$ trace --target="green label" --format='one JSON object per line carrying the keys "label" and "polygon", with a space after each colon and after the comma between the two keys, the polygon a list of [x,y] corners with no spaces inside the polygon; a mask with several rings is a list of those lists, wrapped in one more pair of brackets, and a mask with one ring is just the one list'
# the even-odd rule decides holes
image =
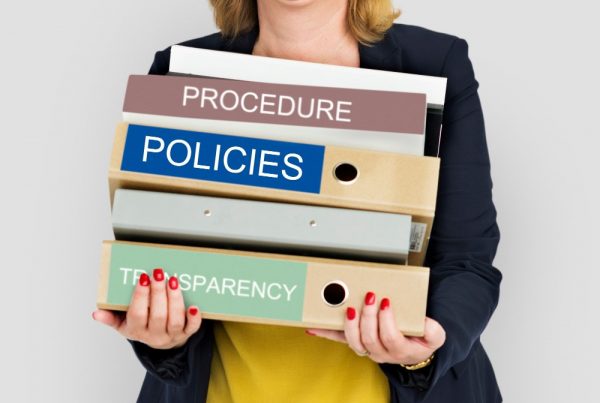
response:
{"label": "green label", "polygon": [[287,261],[245,256],[239,256],[134,245],[112,244],[109,279],[108,304],[128,305],[134,288],[143,272],[151,275],[153,268],[162,267],[167,277],[177,275],[186,305],[196,305],[204,312],[215,314],[238,315],[281,320],[302,321],[302,316],[307,264]]}

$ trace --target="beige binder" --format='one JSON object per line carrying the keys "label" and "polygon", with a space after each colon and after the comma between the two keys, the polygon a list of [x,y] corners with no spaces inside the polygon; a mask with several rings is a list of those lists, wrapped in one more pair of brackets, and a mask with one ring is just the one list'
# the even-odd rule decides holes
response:
{"label": "beige binder", "polygon": [[347,307],[362,308],[365,294],[369,291],[375,292],[379,302],[384,296],[390,299],[398,329],[408,336],[422,336],[424,328],[429,272],[428,268],[397,265],[370,263],[263,253],[115,241],[105,241],[103,249],[97,306],[103,309],[126,310],[140,275],[161,266],[167,276],[177,276],[186,305],[199,305],[204,318],[213,319],[342,330]]}
{"label": "beige binder", "polygon": [[118,124],[109,171],[110,192],[112,201],[116,189],[123,188],[159,191],[294,203],[376,211],[411,215],[413,219],[410,250],[408,264],[418,266],[423,264],[435,211],[440,159],[432,157],[425,157],[329,146],[325,147],[321,176],[320,189],[319,193],[310,193],[185,178],[126,171],[121,169],[128,128],[128,124]]}

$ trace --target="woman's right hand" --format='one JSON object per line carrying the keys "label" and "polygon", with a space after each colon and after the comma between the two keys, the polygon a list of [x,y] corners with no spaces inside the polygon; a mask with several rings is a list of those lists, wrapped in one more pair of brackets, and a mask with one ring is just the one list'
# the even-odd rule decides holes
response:
{"label": "woman's right hand", "polygon": [[128,339],[141,342],[155,349],[169,349],[183,346],[186,342],[200,327],[202,319],[198,307],[190,306],[186,311],[182,294],[177,277],[170,277],[167,282],[162,268],[153,269],[152,280],[146,273],[142,274],[136,286],[128,309],[126,314],[107,310],[95,310],[92,315],[93,319],[113,328]]}

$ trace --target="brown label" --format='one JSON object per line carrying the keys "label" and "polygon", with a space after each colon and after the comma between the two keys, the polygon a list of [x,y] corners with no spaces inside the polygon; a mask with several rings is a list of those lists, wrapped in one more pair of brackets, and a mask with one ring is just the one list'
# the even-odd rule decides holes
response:
{"label": "brown label", "polygon": [[190,118],[303,126],[403,133],[424,135],[427,98],[425,94],[276,84],[194,77],[154,76],[131,75],[129,79],[123,108],[123,112]]}

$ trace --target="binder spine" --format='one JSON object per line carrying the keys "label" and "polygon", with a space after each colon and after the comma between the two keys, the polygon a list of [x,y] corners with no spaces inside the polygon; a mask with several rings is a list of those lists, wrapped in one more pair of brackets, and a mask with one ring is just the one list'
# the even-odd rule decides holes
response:
{"label": "binder spine", "polygon": [[323,256],[352,259],[399,263],[405,263],[408,255],[411,226],[411,217],[406,215],[291,204],[184,195],[178,194],[120,189],[116,191],[112,215],[113,228],[117,239],[130,240],[147,240],[189,244],[201,246],[222,245],[239,249],[259,251],[274,251],[316,256]]}
{"label": "binder spine", "polygon": [[[162,245],[121,242],[104,242],[104,257],[101,271],[102,283],[106,284],[106,291],[99,294],[97,306],[104,309],[126,310],[134,288],[142,273],[150,273],[155,266],[163,268],[167,277],[177,275],[186,306],[199,305],[206,319],[232,320],[259,323],[270,323],[331,329],[342,329],[346,306],[359,306],[367,290],[372,290],[391,299],[399,329],[408,335],[422,336],[423,329],[429,272],[426,268],[280,255],[262,254],[214,249],[178,247]],[[332,297],[329,291],[332,284],[345,290],[342,298]]]}
{"label": "binder spine", "polygon": [[423,155],[425,135],[426,94],[399,92],[349,89],[279,84],[272,84],[208,78],[156,76],[135,76],[130,76],[123,108],[123,119],[129,123],[261,138],[302,143],[315,143]]}

